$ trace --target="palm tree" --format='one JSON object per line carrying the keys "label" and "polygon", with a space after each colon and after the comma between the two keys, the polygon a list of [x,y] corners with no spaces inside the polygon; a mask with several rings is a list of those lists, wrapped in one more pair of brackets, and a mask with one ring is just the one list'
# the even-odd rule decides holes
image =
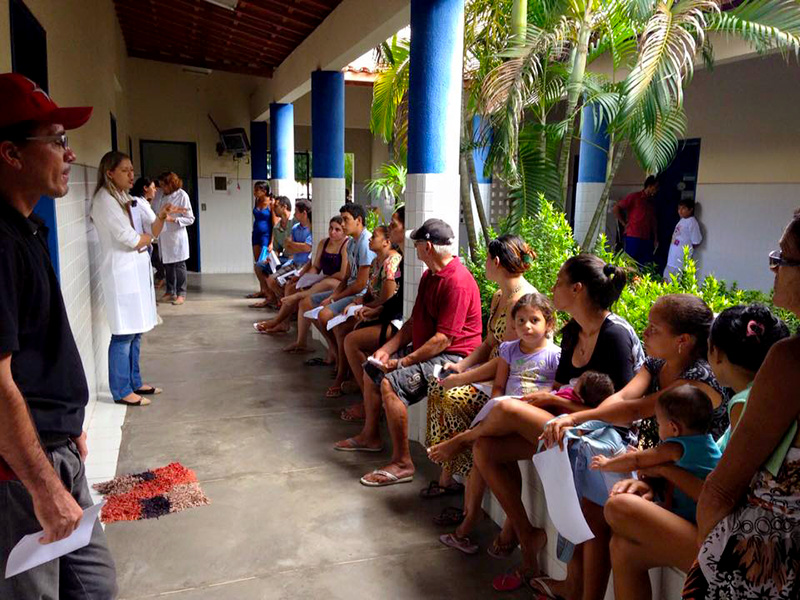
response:
{"label": "palm tree", "polygon": [[389,145],[390,159],[404,165],[406,161],[407,145],[407,108],[409,79],[410,41],[406,38],[400,38],[396,35],[376,49],[378,57],[378,74],[373,85],[373,97],[370,120],[370,129],[373,135],[380,136],[383,141]]}
{"label": "palm tree", "polygon": [[[629,148],[647,172],[656,172],[671,162],[687,121],[683,112],[683,90],[700,55],[710,64],[714,53],[706,33],[717,32],[738,35],[761,51],[776,49],[797,54],[800,40],[800,4],[795,0],[744,0],[733,9],[721,12],[719,0],[540,0],[529,13],[528,31],[524,45],[512,44],[501,55],[508,59],[489,73],[482,83],[482,101],[493,122],[493,139],[489,160],[515,189],[512,219],[535,210],[539,190],[557,206],[564,207],[571,145],[578,116],[584,105],[591,105],[608,128],[611,139],[607,171],[607,185],[584,247],[589,247],[605,209],[613,177]],[[611,57],[612,76],[600,76],[587,68],[603,55]],[[620,69],[630,69],[629,75],[619,82],[616,77]]]}

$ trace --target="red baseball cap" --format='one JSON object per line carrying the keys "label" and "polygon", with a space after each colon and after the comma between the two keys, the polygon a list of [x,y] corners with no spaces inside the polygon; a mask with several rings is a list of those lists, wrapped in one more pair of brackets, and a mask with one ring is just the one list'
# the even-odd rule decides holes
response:
{"label": "red baseball cap", "polygon": [[63,125],[66,130],[75,129],[86,123],[92,114],[93,107],[79,107],[59,108],[47,94],[33,81],[17,73],[5,73],[0,75],[0,127],[6,127],[26,121],[32,121],[40,123],[55,123]]}

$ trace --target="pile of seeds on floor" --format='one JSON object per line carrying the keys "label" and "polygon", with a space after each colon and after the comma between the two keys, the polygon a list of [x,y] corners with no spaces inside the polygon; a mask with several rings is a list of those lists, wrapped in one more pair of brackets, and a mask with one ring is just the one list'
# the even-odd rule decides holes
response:
{"label": "pile of seeds on floor", "polygon": [[93,485],[94,489],[105,496],[106,503],[101,512],[101,521],[107,523],[155,518],[190,508],[207,505],[210,503],[200,487],[194,472],[175,461],[167,466],[135,474],[119,476],[109,481]]}

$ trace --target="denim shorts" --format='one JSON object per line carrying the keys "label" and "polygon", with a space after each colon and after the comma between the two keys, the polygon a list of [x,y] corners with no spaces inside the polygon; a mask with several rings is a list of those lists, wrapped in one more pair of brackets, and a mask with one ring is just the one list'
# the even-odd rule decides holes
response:
{"label": "denim shorts", "polygon": [[[334,315],[338,315],[342,313],[346,307],[354,301],[358,296],[355,295],[342,298],[333,302],[326,307],[332,311]],[[327,291],[316,293],[311,295],[311,303],[313,307],[318,307],[324,300],[332,295],[333,291]]]}

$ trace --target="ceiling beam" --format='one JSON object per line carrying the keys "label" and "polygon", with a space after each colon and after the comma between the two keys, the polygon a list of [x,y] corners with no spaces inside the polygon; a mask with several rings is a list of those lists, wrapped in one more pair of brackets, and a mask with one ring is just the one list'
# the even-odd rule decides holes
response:
{"label": "ceiling beam", "polygon": [[271,77],[273,70],[268,68],[253,68],[245,65],[226,63],[210,60],[189,59],[168,54],[161,53],[154,55],[145,52],[135,51],[128,51],[131,57],[192,67],[205,68],[213,70],[223,71],[254,76],[267,77]]}
{"label": "ceiling beam", "polygon": [[[159,25],[122,15],[120,19],[125,39],[129,46],[141,45],[142,40],[158,44],[168,44],[175,47],[182,47],[189,51],[190,45],[181,42],[190,38],[196,31],[187,25],[174,23],[169,25],[169,31],[162,30]],[[267,53],[263,47],[234,40],[223,41],[217,34],[209,32],[205,39],[195,40],[203,47],[213,47],[220,48],[219,44],[223,44],[230,52],[239,52],[249,57],[259,57]],[[279,64],[284,57],[280,54],[269,51],[268,56],[270,64]],[[167,34],[181,33],[184,37],[175,39]]]}
{"label": "ceiling beam", "polygon": [[269,22],[272,26],[300,33],[304,38],[323,21],[327,14],[311,14],[304,17],[292,17],[293,8],[274,4],[263,0],[257,3],[252,0],[240,0],[237,11],[255,16],[262,15],[258,18],[265,22]]}
{"label": "ceiling beam", "polygon": [[[164,21],[170,25],[181,23],[185,23],[192,18],[205,23],[217,29],[234,28],[240,37],[250,39],[257,43],[279,47],[285,54],[289,54],[301,40],[279,34],[272,35],[263,30],[246,23],[239,23],[234,25],[232,12],[223,9],[219,9],[223,14],[207,14],[192,10],[188,13],[176,8],[161,4],[157,9],[148,10],[137,4],[131,4],[124,0],[117,0],[118,15],[122,12],[136,14],[151,21]],[[174,3],[179,3],[181,0],[169,0]]]}
{"label": "ceiling beam", "polygon": [[230,26],[243,26],[263,37],[266,34],[284,37],[293,46],[302,41],[309,32],[308,28],[302,30],[286,29],[291,35],[282,34],[277,28],[273,20],[261,18],[251,14],[246,14],[247,18],[243,19],[237,15],[243,12],[239,9],[232,11],[226,10],[207,3],[202,2],[203,6],[199,6],[191,0],[165,0],[176,6],[182,7],[182,10],[208,13],[208,18],[217,23],[224,23]]}

